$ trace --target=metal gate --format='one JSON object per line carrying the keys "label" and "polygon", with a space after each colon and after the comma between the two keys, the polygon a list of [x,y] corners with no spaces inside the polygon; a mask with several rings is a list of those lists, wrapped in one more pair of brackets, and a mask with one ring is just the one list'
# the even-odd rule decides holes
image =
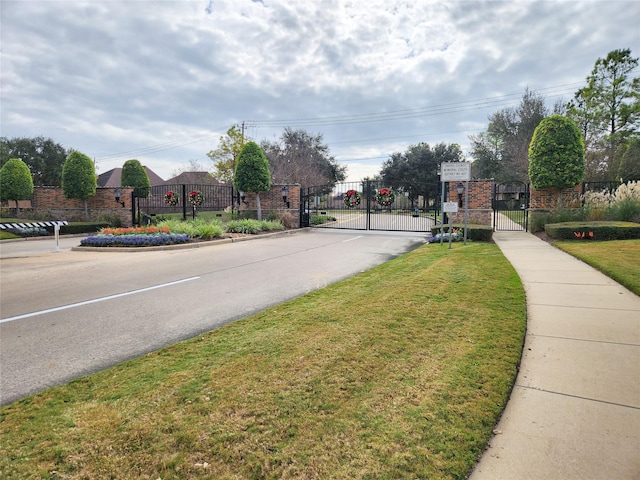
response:
{"label": "metal gate", "polygon": [[301,208],[301,226],[308,226],[318,228],[398,231],[430,232],[439,211],[439,184],[427,185],[411,197],[408,193],[394,191],[380,181],[366,180],[359,182],[350,182],[338,183],[331,187],[311,187],[302,189]]}
{"label": "metal gate", "polygon": [[494,231],[528,231],[529,185],[519,181],[494,184],[493,201],[493,206],[494,220],[493,218]]}
{"label": "metal gate", "polygon": [[[232,212],[239,208],[240,199],[237,192],[232,186],[226,185],[194,184],[165,184],[151,187],[149,193],[146,197],[137,197],[133,194],[132,211],[134,223],[145,223],[145,217],[148,221],[153,216],[160,214],[181,214],[184,220],[189,216],[195,216],[195,208],[200,211],[215,211],[217,216],[222,216],[223,212],[228,211]],[[200,192],[202,196],[202,203],[194,208],[190,203],[188,197],[191,192]],[[169,192],[176,197],[175,203],[166,201]]]}

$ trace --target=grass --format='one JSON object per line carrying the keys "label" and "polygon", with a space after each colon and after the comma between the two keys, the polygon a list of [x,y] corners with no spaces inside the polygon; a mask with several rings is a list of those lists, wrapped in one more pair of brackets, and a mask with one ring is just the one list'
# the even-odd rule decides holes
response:
{"label": "grass", "polygon": [[640,240],[619,240],[596,242],[598,241],[554,241],[553,245],[587,263],[619,283],[637,295],[640,295]]}
{"label": "grass", "polygon": [[423,478],[436,479],[464,479],[479,457],[506,402],[515,378],[525,332],[526,307],[523,288],[515,272],[494,244],[475,244],[448,249],[429,244],[359,275],[200,336],[0,408],[0,478],[10,478],[274,479],[278,478],[369,479]]}

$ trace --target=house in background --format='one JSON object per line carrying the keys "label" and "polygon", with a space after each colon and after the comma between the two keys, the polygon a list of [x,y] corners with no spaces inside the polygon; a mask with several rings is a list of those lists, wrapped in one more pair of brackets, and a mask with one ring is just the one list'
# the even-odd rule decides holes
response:
{"label": "house in background", "polygon": [[177,176],[167,180],[168,181],[162,182],[166,185],[186,184],[189,185],[222,185],[218,180],[214,178],[212,174],[208,172],[183,172]]}
{"label": "house in background", "polygon": [[[98,176],[97,183],[99,187],[121,187],[121,178],[122,168],[115,168],[103,173]],[[145,166],[144,168],[149,178],[151,186],[161,185],[165,183],[165,181],[149,168]]]}

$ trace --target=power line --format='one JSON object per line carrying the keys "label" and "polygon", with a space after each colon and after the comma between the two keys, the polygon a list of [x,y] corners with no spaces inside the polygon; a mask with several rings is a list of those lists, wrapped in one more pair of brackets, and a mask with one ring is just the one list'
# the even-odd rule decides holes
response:
{"label": "power line", "polygon": [[[255,120],[246,123],[245,127],[262,128],[270,128],[324,126],[337,126],[353,124],[371,123],[404,120],[423,117],[445,115],[480,109],[505,107],[519,103],[522,92],[482,98],[407,109],[392,110],[387,112],[373,112],[349,115],[325,117],[315,117],[273,120]],[[97,161],[111,161],[127,157],[156,153],[200,142],[216,134],[212,132],[205,132],[176,139],[168,142],[117,153],[98,156]],[[575,88],[584,85],[584,81],[542,88],[533,91],[539,93],[546,92],[545,97],[556,97],[575,92]],[[359,141],[345,141],[332,143],[355,143]],[[224,130],[225,126],[214,130]],[[441,132],[445,133],[462,133],[460,132]],[[393,139],[402,137],[390,137]],[[372,140],[383,140],[379,138]]]}

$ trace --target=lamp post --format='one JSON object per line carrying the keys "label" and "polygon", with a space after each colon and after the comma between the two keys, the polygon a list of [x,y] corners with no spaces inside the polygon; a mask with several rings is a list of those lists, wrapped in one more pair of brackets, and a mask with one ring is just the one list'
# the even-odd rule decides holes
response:
{"label": "lamp post", "polygon": [[460,182],[458,182],[457,186],[456,184],[456,189],[458,196],[458,206],[461,207],[462,207],[462,194],[463,194],[465,190],[464,185]]}
{"label": "lamp post", "polygon": [[124,206],[125,208],[125,202],[121,202],[120,200],[122,193],[120,188],[115,188],[113,194],[114,192],[114,197],[116,202],[121,204],[123,208]]}

